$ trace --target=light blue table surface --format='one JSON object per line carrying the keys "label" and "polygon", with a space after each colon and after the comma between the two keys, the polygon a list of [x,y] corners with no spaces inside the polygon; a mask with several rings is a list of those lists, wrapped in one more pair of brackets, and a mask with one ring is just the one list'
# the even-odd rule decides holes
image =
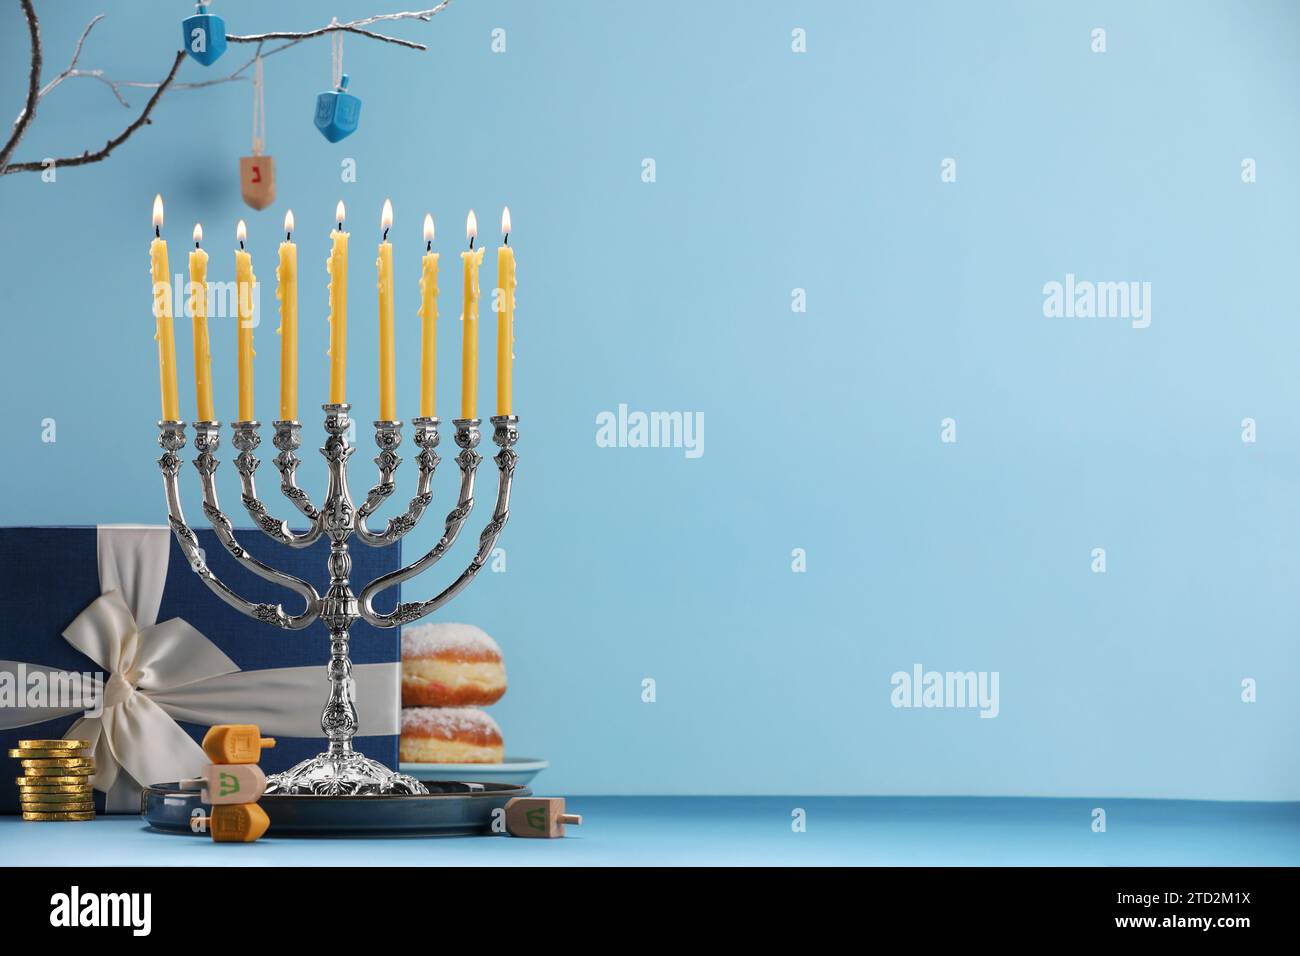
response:
{"label": "light blue table surface", "polygon": [[[567,806],[585,819],[565,840],[528,840],[505,837],[322,839],[268,837],[250,845],[214,845],[206,838],[154,833],[135,817],[104,817],[82,824],[27,823],[12,817],[0,818],[0,865],[356,865],[808,865],[1300,865],[1300,804],[1010,798],[730,797],[574,797]],[[1106,833],[1092,832],[1093,808],[1106,810]],[[806,810],[806,832],[791,829],[794,809]]]}

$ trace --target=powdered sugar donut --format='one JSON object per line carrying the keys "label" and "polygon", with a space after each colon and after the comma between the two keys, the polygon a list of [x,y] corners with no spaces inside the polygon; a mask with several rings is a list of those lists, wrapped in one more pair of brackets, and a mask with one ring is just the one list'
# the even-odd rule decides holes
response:
{"label": "powdered sugar donut", "polygon": [[402,762],[427,763],[501,763],[504,759],[504,747],[500,729],[492,717],[483,711],[473,707],[455,708],[413,707],[403,709],[399,755]]}
{"label": "powdered sugar donut", "polygon": [[429,623],[404,628],[402,632],[402,702],[404,706],[451,707],[486,706],[499,700],[507,688],[507,679],[500,649],[493,639],[477,626],[453,623]]}

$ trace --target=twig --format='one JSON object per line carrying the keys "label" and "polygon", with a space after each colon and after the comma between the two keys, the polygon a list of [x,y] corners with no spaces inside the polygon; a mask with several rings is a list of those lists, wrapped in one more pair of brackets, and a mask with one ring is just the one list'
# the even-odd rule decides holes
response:
{"label": "twig", "polygon": [[0,150],[0,173],[8,171],[7,161],[33,119],[39,97],[40,77],[42,66],[42,50],[38,20],[31,0],[20,0],[28,25],[31,43],[31,57],[28,94],[24,110],[15,120],[9,139]]}
{"label": "twig", "polygon": [[[164,92],[171,84],[186,54],[184,50],[177,53],[167,77],[158,86],[138,117],[119,134],[108,141],[103,148],[93,153],[87,151],[79,156],[57,159],[52,161],[56,167],[78,166],[101,161],[138,129],[151,122],[149,116]],[[25,162],[10,164],[0,169],[0,176],[25,171],[38,171],[46,168],[48,162]]]}
{"label": "twig", "polygon": [[65,80],[71,76],[78,75],[88,76],[101,74],[103,71],[80,71],[76,69],[85,41],[96,24],[104,18],[106,14],[97,14],[85,27],[75,47],[74,52],[68,67],[43,87],[39,90],[39,97],[44,97]]}
{"label": "twig", "polygon": [[245,35],[226,34],[227,41],[233,43],[264,42],[268,40],[291,40],[297,42],[335,32],[348,32],[422,51],[428,48],[422,44],[363,29],[373,23],[399,20],[416,19],[426,22],[449,5],[450,0],[445,0],[437,5],[426,10],[377,15],[343,23],[334,20],[324,27],[309,31],[293,32],[270,32],[261,34]]}
{"label": "twig", "polygon": [[108,86],[120,103],[125,107],[130,106],[122,95],[119,88],[120,84],[104,76],[104,70],[81,70],[76,68],[87,37],[98,22],[105,18],[105,14],[98,14],[87,24],[77,43],[69,66],[41,88],[37,98],[44,98],[68,78],[83,77],[96,79]]}

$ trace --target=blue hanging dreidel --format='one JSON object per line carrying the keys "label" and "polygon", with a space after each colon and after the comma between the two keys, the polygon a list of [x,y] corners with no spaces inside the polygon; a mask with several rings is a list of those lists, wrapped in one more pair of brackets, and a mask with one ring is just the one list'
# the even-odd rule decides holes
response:
{"label": "blue hanging dreidel", "polygon": [[208,0],[200,0],[196,5],[197,12],[183,21],[183,47],[194,60],[207,67],[215,62],[227,49],[226,29],[223,18],[207,12]]}
{"label": "blue hanging dreidel", "polygon": [[321,92],[317,98],[315,116],[315,125],[329,142],[339,142],[357,129],[361,104],[361,99],[347,91],[349,79],[348,74],[343,74],[336,90]]}
{"label": "blue hanging dreidel", "polygon": [[332,46],[332,77],[334,89],[320,93],[317,98],[314,120],[316,126],[329,142],[338,142],[354,132],[357,128],[362,100],[347,91],[349,80],[348,74],[342,72],[342,33],[335,33]]}

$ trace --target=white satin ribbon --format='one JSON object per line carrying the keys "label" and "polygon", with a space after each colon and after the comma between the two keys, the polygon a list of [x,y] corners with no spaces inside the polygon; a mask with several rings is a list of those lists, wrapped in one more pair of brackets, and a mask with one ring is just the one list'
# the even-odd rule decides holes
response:
{"label": "white satin ribbon", "polygon": [[[97,541],[101,594],[66,629],[62,636],[109,675],[105,685],[102,717],[84,717],[73,724],[64,736],[90,740],[96,763],[95,788],[105,792],[108,812],[134,812],[139,806],[139,785],[197,776],[209,760],[176,720],[208,725],[220,723],[256,723],[264,733],[298,737],[320,737],[319,706],[324,702],[326,678],[323,666],[242,671],[215,644],[181,618],[156,622],[165,583],[170,544],[168,527],[99,527]],[[354,665],[353,676],[359,723],[367,734],[390,735],[399,733],[400,663]],[[0,730],[20,727],[76,713],[77,708],[0,708]],[[55,669],[27,663],[27,672]],[[0,661],[0,669],[10,669],[13,663]]]}

